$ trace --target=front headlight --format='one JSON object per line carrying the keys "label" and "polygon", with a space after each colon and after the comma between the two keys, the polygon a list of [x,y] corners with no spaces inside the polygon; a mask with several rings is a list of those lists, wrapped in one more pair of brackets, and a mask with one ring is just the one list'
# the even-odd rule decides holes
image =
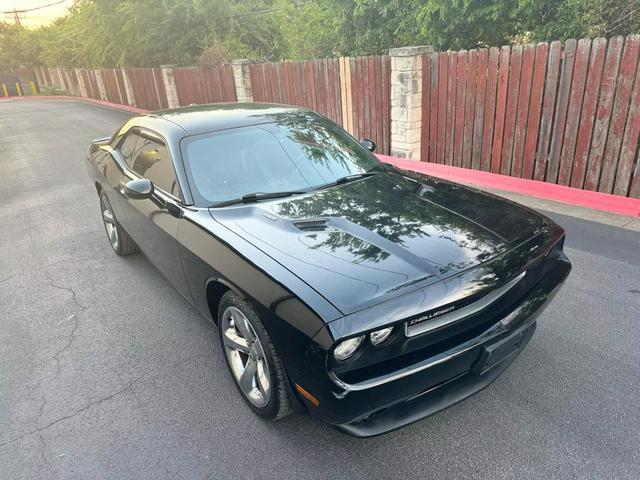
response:
{"label": "front headlight", "polygon": [[357,349],[362,343],[364,339],[364,336],[361,336],[353,338],[344,341],[338,344],[334,350],[334,356],[337,360],[342,361],[347,359],[352,356]]}
{"label": "front headlight", "polygon": [[382,343],[387,340],[393,331],[393,327],[389,327],[374,331],[370,333],[370,340],[373,345],[378,345]]}

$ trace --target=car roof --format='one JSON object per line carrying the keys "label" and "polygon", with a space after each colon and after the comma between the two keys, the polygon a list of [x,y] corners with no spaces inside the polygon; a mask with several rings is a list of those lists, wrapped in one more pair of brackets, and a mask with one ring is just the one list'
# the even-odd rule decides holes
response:
{"label": "car roof", "polygon": [[149,117],[161,118],[178,126],[189,135],[194,135],[245,126],[267,123],[279,123],[288,118],[301,116],[318,116],[309,110],[299,107],[285,105],[247,102],[245,103],[228,103],[197,105],[173,109],[157,111],[147,115]]}

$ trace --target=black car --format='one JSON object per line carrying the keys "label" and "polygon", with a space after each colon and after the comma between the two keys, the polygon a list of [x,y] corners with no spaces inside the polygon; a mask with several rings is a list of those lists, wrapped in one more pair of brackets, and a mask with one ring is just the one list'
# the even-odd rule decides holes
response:
{"label": "black car", "polygon": [[359,143],[334,123],[309,110],[285,106],[252,103],[196,106],[133,117],[110,138],[93,141],[88,156],[88,171],[99,195],[103,220],[111,246],[119,256],[141,251],[198,310],[217,325],[227,364],[243,397],[254,411],[266,419],[278,419],[293,409],[308,412],[355,436],[370,436],[403,426],[455,403],[485,387],[507,368],[533,335],[537,317],[569,273],[571,265],[563,251],[564,231],[549,219],[515,203],[450,182],[399,169],[381,162],[371,152],[376,146],[369,140]]}

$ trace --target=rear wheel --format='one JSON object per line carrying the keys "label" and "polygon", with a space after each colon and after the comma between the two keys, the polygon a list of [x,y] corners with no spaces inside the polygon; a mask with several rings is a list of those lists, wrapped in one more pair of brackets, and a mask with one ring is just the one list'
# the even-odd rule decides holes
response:
{"label": "rear wheel", "polygon": [[138,251],[138,248],[136,244],[118,222],[114,214],[110,203],[105,193],[101,191],[100,196],[100,201],[102,217],[105,229],[109,242],[116,254],[123,256],[129,255]]}
{"label": "rear wheel", "polygon": [[286,385],[285,373],[280,359],[268,334],[254,309],[236,293],[229,291],[221,298],[218,316],[218,330],[228,366],[238,389],[249,406],[260,416],[269,420],[276,420],[285,416],[291,411]]}

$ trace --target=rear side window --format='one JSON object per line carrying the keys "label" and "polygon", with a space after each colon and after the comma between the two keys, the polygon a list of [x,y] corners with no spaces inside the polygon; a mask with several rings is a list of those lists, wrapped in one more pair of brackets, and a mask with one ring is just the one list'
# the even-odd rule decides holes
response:
{"label": "rear side window", "polygon": [[163,190],[177,197],[180,197],[180,191],[170,155],[166,146],[162,142],[143,136],[139,136],[135,149],[132,163],[127,162],[132,170],[141,176],[150,180],[157,186]]}
{"label": "rear side window", "polygon": [[125,138],[118,149],[120,152],[122,157],[128,166],[131,167],[136,151],[137,146],[139,142],[140,137],[134,132],[130,132]]}

